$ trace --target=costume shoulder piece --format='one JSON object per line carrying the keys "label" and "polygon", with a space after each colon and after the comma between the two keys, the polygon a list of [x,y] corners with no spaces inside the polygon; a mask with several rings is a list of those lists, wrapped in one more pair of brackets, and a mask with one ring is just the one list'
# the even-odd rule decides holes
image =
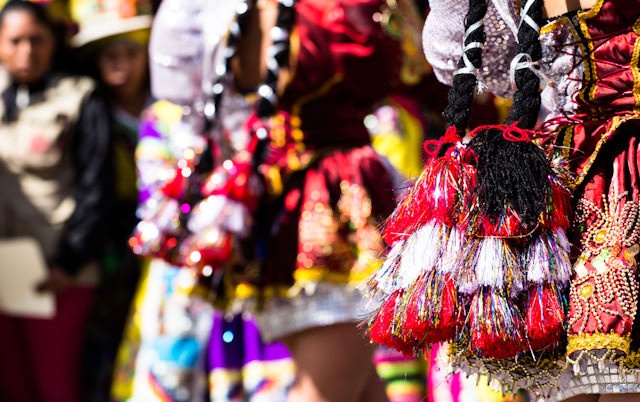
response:
{"label": "costume shoulder piece", "polygon": [[[476,76],[482,85],[486,86],[489,91],[503,97],[507,97],[513,92],[509,78],[510,63],[515,55],[516,39],[519,18],[515,2],[511,0],[489,0],[487,13],[483,21],[485,27],[486,39],[482,56],[483,66]],[[464,19],[468,9],[468,0],[433,0],[429,2],[430,8],[423,31],[423,47],[427,59],[432,66],[437,77],[443,84],[452,85],[453,76],[462,53],[464,34]]]}

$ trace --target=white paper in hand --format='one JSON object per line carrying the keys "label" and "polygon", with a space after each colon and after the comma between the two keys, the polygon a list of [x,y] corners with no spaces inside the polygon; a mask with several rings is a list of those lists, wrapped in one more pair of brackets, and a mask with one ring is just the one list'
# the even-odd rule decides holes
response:
{"label": "white paper in hand", "polygon": [[46,278],[48,270],[39,246],[35,240],[31,238],[22,237],[20,238],[4,239],[0,240],[0,312],[9,315],[36,318],[51,318],[55,313],[55,300],[52,293],[38,293],[35,286]]}

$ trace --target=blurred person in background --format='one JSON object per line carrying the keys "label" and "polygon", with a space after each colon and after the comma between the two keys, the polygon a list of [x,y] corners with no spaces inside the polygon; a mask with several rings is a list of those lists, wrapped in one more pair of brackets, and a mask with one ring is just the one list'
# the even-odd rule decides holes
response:
{"label": "blurred person in background", "polygon": [[108,401],[114,362],[140,273],[141,260],[135,256],[128,245],[128,239],[137,221],[136,212],[138,201],[137,178],[135,154],[142,111],[152,102],[149,89],[148,62],[147,49],[153,12],[151,2],[135,1],[98,2],[89,0],[71,0],[69,4],[69,14],[78,27],[77,32],[71,39],[78,71],[95,79],[107,104],[113,146],[112,150],[115,185],[113,191],[113,202],[105,228],[108,234],[101,260],[101,278],[92,310],[86,347],[85,372],[85,386],[93,401]]}
{"label": "blurred person in background", "polygon": [[357,287],[377,262],[376,258],[384,248],[376,228],[378,221],[394,204],[390,169],[374,152],[363,119],[390,90],[406,86],[420,69],[413,70],[413,56],[403,52],[403,18],[412,2],[362,1],[322,2],[301,0],[296,2],[259,1],[241,25],[237,56],[233,64],[235,83],[242,91],[257,91],[256,119],[251,121],[254,133],[264,133],[267,152],[253,160],[267,184],[262,213],[256,215],[261,256],[259,266],[255,271],[245,270],[244,282],[232,293],[233,303],[257,300],[256,318],[265,340],[280,340],[286,344],[296,366],[296,376],[287,401],[388,401],[384,386],[376,372],[373,362],[374,347],[363,340],[355,322],[365,313],[361,305],[367,302]]}
{"label": "blurred person in background", "polygon": [[43,6],[35,3],[10,0],[0,12],[0,60],[4,68],[2,72],[2,119],[0,123],[0,183],[5,192],[0,203],[0,238],[28,237],[36,241],[49,267],[48,277],[39,285],[39,290],[55,294],[55,314],[50,318],[35,318],[0,315],[0,386],[7,402],[47,401],[54,402],[82,402],[79,370],[85,329],[99,274],[97,264],[104,233],[104,219],[109,203],[109,189],[111,185],[109,124],[105,105],[96,94],[96,85],[92,79],[65,74],[58,66],[56,58],[65,44]]}
{"label": "blurred person in background", "polygon": [[[163,203],[153,203],[135,241],[137,250],[190,268],[210,286],[217,306],[248,307],[265,296],[265,309],[254,311],[264,342],[285,341],[296,367],[296,377],[286,400],[387,401],[383,384],[377,376],[372,359],[373,347],[362,338],[356,324],[363,311],[359,305],[363,298],[356,286],[383,246],[376,238],[375,219],[394,204],[388,172],[370,146],[370,139],[362,120],[392,84],[403,85],[395,80],[401,63],[389,56],[399,54],[398,44],[374,17],[379,9],[392,13],[391,6],[382,1],[323,3],[305,0],[297,2],[230,2],[224,6],[234,19],[233,27],[219,36],[229,37],[222,63],[213,63],[219,79],[206,87],[214,100],[234,89],[251,94],[260,86],[253,108],[257,115],[246,120],[250,141],[226,154],[214,171],[202,167],[209,154],[205,145],[178,156],[179,168],[163,188]],[[259,174],[269,181],[268,194],[264,194],[265,209],[256,214],[254,200],[258,187],[247,156],[255,150],[256,130],[269,132],[265,157],[256,154]],[[251,234],[258,227],[258,242],[249,242],[248,249],[257,246],[268,253],[258,265],[228,257],[230,236]],[[219,112],[219,102],[204,106],[205,113]],[[170,222],[186,222],[186,228],[178,228]],[[279,79],[284,92],[275,96]],[[216,37],[205,32],[202,36],[207,41]],[[234,252],[241,252],[240,243],[234,243]],[[236,269],[220,269],[228,262]],[[268,32],[277,33],[272,44]],[[289,55],[295,62],[285,67]]]}

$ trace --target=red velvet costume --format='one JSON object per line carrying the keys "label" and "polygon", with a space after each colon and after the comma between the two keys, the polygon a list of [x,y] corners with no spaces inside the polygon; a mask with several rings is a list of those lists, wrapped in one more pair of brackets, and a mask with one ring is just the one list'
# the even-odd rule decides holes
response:
{"label": "red velvet costume", "polygon": [[[295,5],[296,19],[290,41],[292,77],[279,98],[279,113],[270,120],[270,140],[267,160],[258,168],[269,184],[270,194],[268,205],[264,262],[259,286],[250,283],[237,289],[240,298],[262,291],[268,298],[265,315],[258,321],[265,337],[271,338],[313,326],[359,320],[362,316],[361,295],[355,285],[367,278],[378,266],[384,247],[376,225],[394,208],[393,186],[388,169],[371,147],[369,135],[363,121],[379,100],[392,91],[403,89],[408,78],[421,76],[426,63],[418,64],[422,69],[411,70],[411,62],[423,56],[418,51],[413,60],[402,51],[404,43],[391,36],[390,27],[380,22],[390,11],[383,0],[301,0]],[[393,17],[407,16],[403,1]]]}
{"label": "red velvet costume", "polygon": [[[549,75],[567,91],[559,96],[573,101],[557,101],[547,120],[550,134],[557,135],[557,143],[565,147],[565,156],[576,175],[573,182],[575,214],[573,243],[576,256],[570,294],[570,309],[567,317],[568,335],[567,358],[577,371],[585,374],[584,385],[577,387],[583,392],[638,392],[636,382],[624,377],[625,371],[638,375],[640,336],[635,327],[638,290],[636,257],[640,249],[639,184],[640,174],[638,136],[640,125],[638,110],[640,95],[638,63],[640,44],[637,27],[640,20],[640,1],[597,1],[591,10],[555,20],[542,30],[544,57],[559,60],[560,52],[569,50],[574,68],[568,75],[558,74],[566,63],[550,64]],[[611,365],[600,363],[602,371],[591,375],[586,365],[611,361]],[[575,74],[582,75],[579,86],[563,85],[573,79],[575,84]],[[607,381],[605,374],[612,374]]]}

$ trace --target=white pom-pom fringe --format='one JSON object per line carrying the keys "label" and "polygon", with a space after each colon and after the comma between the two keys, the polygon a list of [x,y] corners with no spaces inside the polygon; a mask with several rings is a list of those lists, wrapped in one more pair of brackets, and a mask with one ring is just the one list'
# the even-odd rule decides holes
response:
{"label": "white pom-pom fringe", "polygon": [[376,282],[376,287],[375,291],[383,292],[384,294],[389,295],[393,293],[398,288],[396,284],[397,271],[399,266],[401,255],[405,247],[405,241],[402,240],[395,243],[393,247],[389,251],[382,265],[373,277],[373,281]]}
{"label": "white pom-pom fringe", "polygon": [[481,287],[489,287],[505,291],[513,296],[523,289],[523,274],[519,258],[504,239],[497,237],[476,238],[469,243],[464,252],[464,260],[458,284],[460,293],[473,294]]}
{"label": "white pom-pom fringe", "polygon": [[453,227],[448,229],[446,235],[443,239],[442,251],[437,267],[438,271],[444,274],[450,274],[456,272],[460,264],[461,256],[464,250],[465,238],[465,233],[456,227]]}
{"label": "white pom-pom fringe", "polygon": [[533,241],[529,246],[523,262],[527,269],[527,282],[540,284],[552,282],[563,286],[567,284],[571,276],[571,262],[569,256],[570,244],[563,229],[557,229],[553,233],[540,236]]}
{"label": "white pom-pom fringe", "polygon": [[478,286],[488,286],[502,289],[505,280],[506,268],[503,254],[506,247],[502,239],[495,237],[489,237],[482,240],[476,264],[476,275]]}
{"label": "white pom-pom fringe", "polygon": [[443,228],[442,224],[432,221],[424,225],[410,236],[407,240],[407,247],[402,253],[398,275],[398,286],[406,290],[420,275],[433,269],[437,261],[441,251]]}
{"label": "white pom-pom fringe", "polygon": [[550,247],[551,247],[547,240],[547,236],[539,236],[530,244],[526,253],[525,254],[525,262],[524,262],[527,272],[527,281],[532,283],[541,284],[551,280],[552,260]]}
{"label": "white pom-pom fringe", "polygon": [[571,278],[572,272],[572,264],[570,258],[570,253],[571,245],[567,237],[564,229],[559,228],[553,232],[553,237],[557,245],[559,246],[555,253],[556,268],[555,271],[555,283],[563,287],[567,286]]}

